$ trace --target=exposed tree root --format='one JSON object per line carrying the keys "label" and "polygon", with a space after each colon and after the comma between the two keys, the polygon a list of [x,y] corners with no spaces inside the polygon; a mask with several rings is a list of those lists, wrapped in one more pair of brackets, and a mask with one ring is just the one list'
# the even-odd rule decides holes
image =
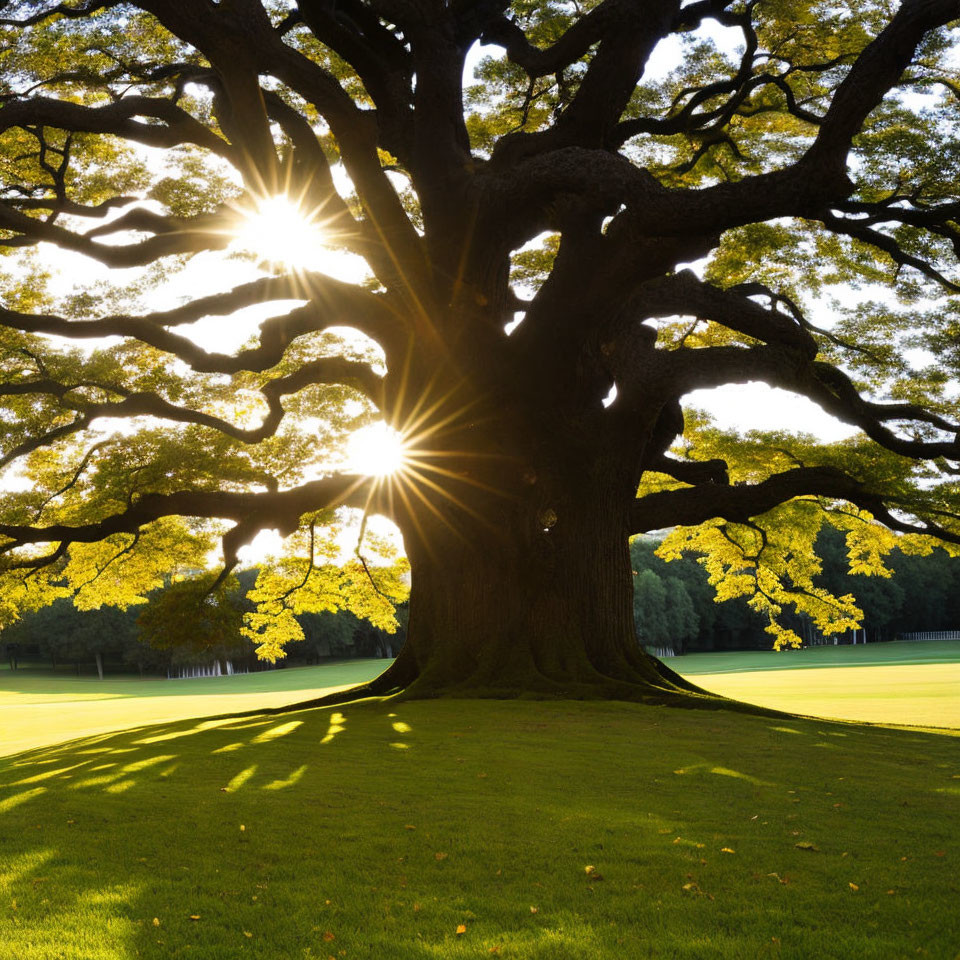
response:
{"label": "exposed tree root", "polygon": [[452,681],[448,678],[411,675],[412,657],[403,663],[399,657],[384,673],[369,682],[305,701],[279,707],[250,711],[246,714],[280,714],[318,707],[327,707],[374,698],[391,696],[400,701],[438,699],[609,700],[688,709],[727,710],[759,716],[784,718],[792,715],[756,705],[734,700],[703,690],[656,661],[663,670],[662,686],[637,675],[627,679],[608,676],[597,672],[589,679],[555,679],[533,669],[507,682],[471,675]]}
{"label": "exposed tree root", "polygon": [[439,699],[609,700],[688,709],[727,710],[759,716],[784,718],[790,714],[727,698],[701,689],[655,659],[644,656],[635,664],[621,664],[617,676],[603,673],[589,664],[579,664],[577,670],[542,670],[530,660],[508,672],[492,670],[487,662],[453,676],[435,665],[420,673],[412,655],[404,648],[396,660],[380,675],[368,682],[288,705],[250,710],[232,716],[279,715],[312,708],[329,707],[376,698],[393,697],[400,701]]}

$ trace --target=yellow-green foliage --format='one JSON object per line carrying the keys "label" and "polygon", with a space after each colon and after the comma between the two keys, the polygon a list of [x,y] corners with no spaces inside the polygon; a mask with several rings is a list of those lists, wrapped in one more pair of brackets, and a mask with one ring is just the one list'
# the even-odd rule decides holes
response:
{"label": "yellow-green foliage", "polygon": [[716,591],[716,602],[744,596],[752,608],[768,616],[766,631],[774,637],[774,648],[802,645],[801,637],[777,620],[786,605],[808,616],[821,633],[828,635],[857,627],[862,613],[851,595],[835,597],[812,581],[822,568],[814,550],[814,541],[822,523],[823,513],[815,502],[797,499],[780,506],[763,517],[764,526],[715,522],[695,527],[680,527],[667,536],[658,552],[664,559],[673,559],[686,550],[703,554],[702,562]]}
{"label": "yellow-green foliage", "polygon": [[[834,596],[814,582],[822,567],[815,551],[816,537],[825,523],[845,532],[850,574],[890,577],[884,559],[895,547],[904,553],[927,554],[936,546],[956,550],[930,536],[895,534],[865,510],[823,497],[801,497],[785,502],[746,523],[728,523],[717,519],[696,527],[678,527],[668,534],[658,552],[667,561],[686,551],[699,554],[720,602],[736,597],[748,597],[750,606],[768,616],[767,632],[773,636],[775,649],[801,645],[801,638],[779,620],[785,608],[806,616],[822,634],[831,635],[859,627],[863,614],[852,595]],[[951,496],[953,484],[932,484],[926,468],[859,438],[825,446],[807,435],[753,431],[745,435],[715,429],[705,413],[688,414],[684,442],[673,455],[700,461],[722,456],[729,464],[731,483],[760,483],[769,477],[797,466],[838,467],[853,476],[869,477],[876,490],[887,489],[907,507],[930,504]],[[662,473],[645,474],[641,495],[685,486]]]}
{"label": "yellow-green foliage", "polygon": [[387,542],[372,538],[370,556],[358,554],[345,562],[337,560],[343,549],[338,540],[339,528],[327,527],[320,536],[312,526],[310,531],[301,531],[288,539],[286,556],[268,559],[261,568],[254,587],[247,596],[256,608],[245,614],[242,633],[255,643],[257,657],[273,662],[285,656],[285,645],[304,639],[303,631],[295,618],[296,614],[346,610],[390,633],[396,632],[395,604],[406,600],[409,590],[406,578],[410,565]]}

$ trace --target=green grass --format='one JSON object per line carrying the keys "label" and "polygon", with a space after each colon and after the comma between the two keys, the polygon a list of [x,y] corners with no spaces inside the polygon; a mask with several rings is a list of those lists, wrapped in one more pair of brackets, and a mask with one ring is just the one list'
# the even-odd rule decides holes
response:
{"label": "green grass", "polygon": [[[600,703],[374,702],[280,716],[197,721],[193,718],[286,704],[367,679],[386,662],[358,661],[333,666],[184,681],[79,680],[6,672],[0,682],[0,754],[44,746],[0,762],[0,960],[129,960],[136,958],[458,958],[489,956],[536,958],[942,957],[960,958],[955,810],[960,796],[960,754],[956,737],[808,720],[773,721],[739,715]],[[795,653],[700,654],[670,661],[698,683],[725,694],[803,713],[960,728],[960,644],[928,643],[815,648]]]}
{"label": "green grass", "polygon": [[225,677],[178,680],[140,680],[127,677],[105,680],[62,678],[52,674],[0,671],[0,756],[57,743],[82,735],[86,736],[174,720],[282,706],[314,698],[331,691],[364,682],[384,670],[389,660],[359,660],[323,666],[270,671]]}
{"label": "green grass", "polygon": [[669,665],[705,688],[739,700],[753,702],[787,712],[869,722],[940,727],[960,727],[960,641],[916,642],[816,647],[781,653],[769,651],[695,654],[668,660]]}
{"label": "green grass", "polygon": [[[671,659],[668,664],[711,691],[793,713],[893,724],[960,728],[960,642],[939,642],[826,646],[782,654],[767,651],[697,654]],[[75,679],[40,673],[0,671],[0,756],[61,742],[75,736],[97,734],[160,722],[291,704],[370,679],[387,666],[387,660],[362,660],[327,666],[286,669],[239,676],[183,680]]]}
{"label": "green grass", "polygon": [[955,817],[960,791],[960,741],[954,736],[806,720],[779,721],[735,714],[604,703],[444,701],[391,704],[388,700],[260,718],[177,723],[88,739],[0,761],[0,952],[3,960],[284,960],[331,957],[418,960],[500,957],[569,960],[604,958],[831,958],[877,960],[918,956],[954,960],[960,950],[960,854]]}

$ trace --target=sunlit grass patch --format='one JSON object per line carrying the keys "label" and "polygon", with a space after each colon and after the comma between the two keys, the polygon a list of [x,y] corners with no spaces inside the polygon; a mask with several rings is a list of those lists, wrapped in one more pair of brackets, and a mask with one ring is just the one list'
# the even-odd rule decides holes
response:
{"label": "sunlit grass patch", "polygon": [[[365,682],[385,670],[390,660],[360,660],[310,667],[276,670],[250,674],[180,680],[115,678],[99,681],[0,669],[0,756],[62,742],[79,736],[110,733],[140,725],[166,723],[182,719],[276,707],[313,699],[333,690]],[[180,737],[187,734],[180,731],[163,734],[151,731],[144,736]]]}
{"label": "sunlit grass patch", "polygon": [[915,643],[907,642],[818,647],[781,653],[769,651],[694,654],[669,660],[670,666],[703,687],[729,697],[800,714],[880,723],[960,728],[960,641]]}

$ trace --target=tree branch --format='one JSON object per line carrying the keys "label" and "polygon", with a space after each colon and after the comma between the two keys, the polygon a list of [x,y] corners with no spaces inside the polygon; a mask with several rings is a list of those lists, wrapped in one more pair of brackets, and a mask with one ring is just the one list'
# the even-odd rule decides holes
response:
{"label": "tree branch", "polygon": [[631,533],[639,533],[672,525],[692,526],[717,518],[733,522],[746,522],[787,500],[802,496],[818,496],[858,503],[864,501],[866,492],[861,482],[827,466],[793,469],[773,476],[757,484],[730,486],[709,483],[682,489],[652,493],[637,500],[632,507]]}
{"label": "tree branch", "polygon": [[40,543],[90,543],[121,533],[135,533],[147,524],[166,516],[175,516],[243,521],[254,529],[278,528],[284,536],[297,530],[300,517],[305,513],[344,505],[362,506],[372,478],[349,475],[335,475],[283,491],[254,493],[227,491],[183,491],[167,494],[145,493],[123,511],[89,523],[74,525],[56,524],[44,527],[0,523],[0,536],[9,540],[0,547],[0,553],[7,553],[21,546]]}
{"label": "tree branch", "polygon": [[[259,279],[226,292],[196,299],[180,307],[141,316],[117,315],[88,320],[73,320],[51,315],[31,314],[0,308],[0,326],[32,333],[48,334],[76,339],[85,339],[117,336],[133,338],[178,357],[199,372],[212,373],[259,372],[269,369],[281,360],[289,344],[299,336],[337,325],[352,326],[380,343],[390,359],[402,331],[402,325],[377,295],[321,274],[302,274],[295,276]],[[167,327],[191,323],[206,316],[225,316],[236,310],[272,299],[311,297],[311,302],[286,314],[265,319],[260,326],[260,345],[231,355],[206,351],[187,337],[171,332]]]}

